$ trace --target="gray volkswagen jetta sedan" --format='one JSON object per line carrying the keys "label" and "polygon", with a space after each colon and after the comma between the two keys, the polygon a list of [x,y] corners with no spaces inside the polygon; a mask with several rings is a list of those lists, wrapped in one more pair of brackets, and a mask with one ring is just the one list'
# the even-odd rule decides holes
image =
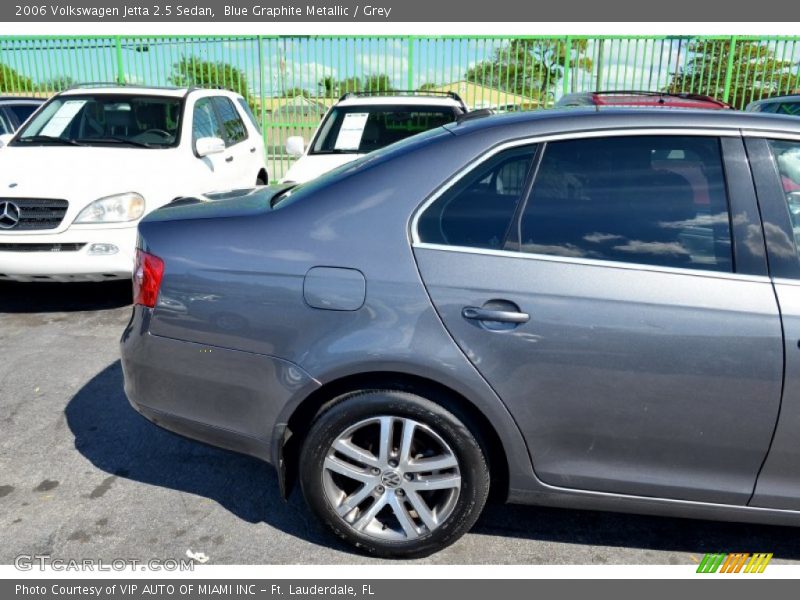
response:
{"label": "gray volkswagen jetta sedan", "polygon": [[126,392],[135,409],[160,426],[199,440],[259,457],[276,467],[284,494],[298,481],[311,510],[340,537],[377,556],[408,557],[429,554],[457,540],[475,523],[491,490],[508,502],[795,525],[800,524],[800,266],[800,120],[771,115],[643,110],[557,111],[467,118],[378,151],[298,188],[268,187],[177,203],[151,214],[141,223],[133,315],[121,341]]}

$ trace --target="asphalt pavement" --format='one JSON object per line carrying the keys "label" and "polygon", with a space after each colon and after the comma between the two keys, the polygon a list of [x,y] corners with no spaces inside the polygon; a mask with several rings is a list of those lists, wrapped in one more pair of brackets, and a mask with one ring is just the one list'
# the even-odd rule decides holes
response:
{"label": "asphalt pavement", "polygon": [[[117,340],[130,316],[130,284],[126,282],[94,284],[28,284],[0,283],[0,532],[0,564],[11,564],[19,554],[45,554],[66,559],[181,559],[190,553],[206,555],[209,564],[347,564],[380,562],[353,551],[326,532],[309,514],[297,489],[286,503],[280,497],[272,468],[256,459],[209,447],[167,432],[147,422],[129,406],[124,395]],[[800,537],[796,528],[662,518],[584,511],[491,504],[471,533],[449,548],[417,563],[451,564],[696,564],[706,552],[775,552],[776,562],[800,562]]]}

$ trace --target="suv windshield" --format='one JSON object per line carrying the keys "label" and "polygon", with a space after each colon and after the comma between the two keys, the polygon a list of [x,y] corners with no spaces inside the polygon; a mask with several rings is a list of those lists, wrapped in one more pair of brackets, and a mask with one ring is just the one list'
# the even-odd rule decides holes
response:
{"label": "suv windshield", "polygon": [[162,148],[177,145],[181,113],[181,99],[162,96],[145,96],[125,94],[97,94],[93,95],[69,95],[56,98],[34,117],[16,138],[13,144],[120,145],[149,148]]}
{"label": "suv windshield", "polygon": [[427,130],[439,127],[455,120],[458,114],[456,107],[439,106],[397,105],[358,105],[360,106],[334,107],[328,115],[310,149],[308,154],[367,153]]}

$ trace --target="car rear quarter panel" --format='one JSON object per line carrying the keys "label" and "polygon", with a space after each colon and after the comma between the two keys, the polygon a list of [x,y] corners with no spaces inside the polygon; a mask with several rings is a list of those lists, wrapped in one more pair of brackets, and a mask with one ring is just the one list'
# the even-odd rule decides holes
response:
{"label": "car rear quarter panel", "polygon": [[[410,245],[408,223],[413,210],[454,172],[484,151],[486,146],[442,132],[439,139],[416,150],[362,165],[358,177],[345,176],[309,197],[260,214],[235,214],[215,218],[157,219],[141,224],[142,245],[166,261],[161,293],[150,324],[150,335],[275,358],[294,364],[322,385],[351,375],[374,372],[404,373],[437,381],[469,399],[488,418],[503,441],[509,462],[511,487],[526,487],[533,471],[518,427],[500,400],[460,351],[437,316],[422,284]],[[358,310],[328,310],[310,307],[303,294],[305,276],[314,267],[338,267],[356,270],[364,275],[367,298]],[[268,428],[280,427],[304,399],[307,389],[267,412],[270,419],[277,414]],[[205,394],[200,386],[191,395]],[[252,416],[263,419],[264,412]]]}

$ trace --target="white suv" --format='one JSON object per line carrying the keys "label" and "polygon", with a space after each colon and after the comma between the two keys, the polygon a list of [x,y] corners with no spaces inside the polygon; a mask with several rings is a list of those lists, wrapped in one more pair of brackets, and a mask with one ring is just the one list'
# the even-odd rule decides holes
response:
{"label": "white suv", "polygon": [[268,183],[263,136],[243,96],[223,90],[130,87],[122,86],[76,87],[54,96],[13,136],[0,136],[0,142],[6,146],[0,153],[0,280],[94,281],[132,277],[137,223],[146,214],[182,196]]}
{"label": "white suv", "polygon": [[467,107],[457,94],[450,92],[395,92],[389,93],[359,92],[345,94],[324,116],[308,147],[304,148],[304,139],[299,136],[288,137],[286,144],[287,154],[298,158],[280,181],[284,183],[303,183],[363,155],[415,134],[455,121],[460,114],[467,112]]}

